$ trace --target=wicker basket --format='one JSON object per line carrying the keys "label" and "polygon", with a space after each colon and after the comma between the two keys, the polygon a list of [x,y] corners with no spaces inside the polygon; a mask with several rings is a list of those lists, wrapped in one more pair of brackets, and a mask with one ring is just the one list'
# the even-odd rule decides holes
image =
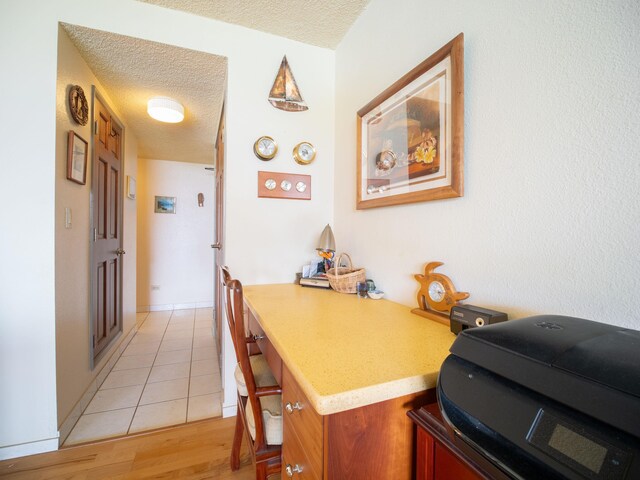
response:
{"label": "wicker basket", "polygon": [[[349,255],[345,253],[339,255],[335,263],[336,267],[329,269],[326,275],[332,288],[336,291],[342,293],[356,293],[356,284],[359,282],[366,282],[366,274],[364,268],[354,269]],[[343,256],[347,258],[349,263],[349,267],[340,267],[340,262]]]}

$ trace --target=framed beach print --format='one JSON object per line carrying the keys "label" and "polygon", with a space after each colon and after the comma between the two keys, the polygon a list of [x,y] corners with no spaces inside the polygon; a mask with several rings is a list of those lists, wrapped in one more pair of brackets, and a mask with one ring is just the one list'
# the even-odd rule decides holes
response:
{"label": "framed beach print", "polygon": [[86,185],[87,160],[88,156],[88,143],[74,131],[69,131],[68,136],[67,174],[67,179],[79,184]]}
{"label": "framed beach print", "polygon": [[357,209],[363,209],[463,196],[463,121],[464,105],[463,82],[463,33],[455,38],[392,85],[357,112],[358,157],[357,162]]}
{"label": "framed beach print", "polygon": [[155,196],[155,203],[154,213],[165,213],[176,214],[176,197],[160,196]]}

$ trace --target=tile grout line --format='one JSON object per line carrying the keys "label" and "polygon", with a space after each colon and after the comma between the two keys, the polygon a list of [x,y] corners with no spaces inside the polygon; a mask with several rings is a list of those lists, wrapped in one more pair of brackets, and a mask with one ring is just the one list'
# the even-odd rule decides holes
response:
{"label": "tile grout line", "polygon": [[[150,369],[146,379],[141,393],[130,421],[125,435],[130,435],[130,430],[132,425],[139,407],[141,398],[148,383],[149,378],[153,369],[154,365],[158,355],[168,327],[170,323],[173,316],[173,309],[164,329],[162,337]],[[143,323],[144,324],[148,320],[149,314]],[[136,336],[138,333],[136,331]]]}
{"label": "tile grout line", "polygon": [[[193,365],[195,353],[196,324],[198,308],[194,309],[190,319],[185,322],[177,321],[180,318],[175,316],[176,311],[172,310],[162,332],[160,342],[155,352],[154,357],[144,383],[135,385],[125,385],[108,389],[97,389],[96,394],[101,390],[108,390],[131,387],[142,385],[142,390],[135,406],[125,406],[108,410],[99,411],[81,415],[86,416],[110,412],[126,410],[133,408],[134,410],[130,421],[124,436],[132,435],[131,428],[136,415],[141,406],[153,405],[182,399],[186,400],[185,416],[183,421],[169,426],[173,426],[188,423],[189,408],[190,394],[192,390],[192,379]],[[157,401],[141,405],[141,400],[145,390],[148,385],[153,385],[149,381],[153,369],[158,366],[156,363],[160,355],[163,342],[169,341],[166,336],[169,331],[169,327],[178,325],[182,323],[188,324],[192,331],[190,340],[190,349],[189,370],[187,378],[187,390],[186,397],[170,400]],[[138,328],[142,328],[149,320],[152,312],[148,312],[140,324]],[[136,366],[136,367],[112,371],[116,372],[123,372],[147,367]],[[136,335],[145,333],[138,330],[131,340],[128,345],[130,345]],[[209,395],[211,394],[203,394],[192,397],[194,398]],[[214,343],[214,361],[216,358],[215,353],[217,350]],[[171,365],[184,362],[174,362],[163,365]],[[161,380],[159,382],[177,380],[180,378],[168,380]],[[195,377],[212,375],[206,373]],[[176,320],[176,325],[171,322]],[[148,353],[139,355],[151,355]],[[212,393],[214,394],[219,393],[220,391]],[[182,351],[187,349],[178,349]],[[170,350],[164,353],[172,352]],[[112,437],[103,437],[107,439]],[[202,360],[210,360],[208,359],[199,359]]]}
{"label": "tile grout line", "polygon": [[[134,327],[136,330],[135,334],[130,339],[126,347],[118,357],[118,360],[114,364],[109,373],[98,387],[92,397],[89,401],[84,409],[67,434],[65,439],[60,446],[60,448],[64,448],[68,439],[71,435],[80,421],[81,418],[86,415],[93,415],[91,414],[85,414],[86,410],[93,401],[96,396],[100,390],[106,379],[114,370],[115,365],[122,357],[125,350],[130,346],[133,339],[137,334],[139,329],[146,321],[148,317],[150,312],[147,312],[142,322],[138,326],[137,317]],[[144,313],[142,312],[136,312],[136,317],[138,313]],[[94,412],[97,413],[105,413],[103,412]],[[117,408],[112,410],[118,410]],[[125,407],[128,408],[133,408],[131,407]]]}
{"label": "tile grout line", "polygon": [[187,405],[185,415],[185,423],[188,423],[189,411],[189,403],[191,387],[191,373],[193,365],[193,355],[195,336],[195,320],[197,309],[194,309],[194,314],[192,322],[191,354],[189,366],[189,377],[187,389]]}

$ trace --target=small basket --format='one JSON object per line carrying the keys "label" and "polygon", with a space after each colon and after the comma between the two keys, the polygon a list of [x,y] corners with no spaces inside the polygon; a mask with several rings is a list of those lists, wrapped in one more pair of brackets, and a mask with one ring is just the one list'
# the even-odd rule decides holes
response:
{"label": "small basket", "polygon": [[[349,255],[345,253],[339,255],[335,263],[336,267],[330,269],[325,273],[328,279],[331,287],[336,291],[340,293],[356,293],[356,284],[359,282],[366,282],[366,274],[364,268],[354,269],[352,266],[352,261]],[[340,262],[343,256],[347,257],[349,263],[349,267],[340,267]]]}

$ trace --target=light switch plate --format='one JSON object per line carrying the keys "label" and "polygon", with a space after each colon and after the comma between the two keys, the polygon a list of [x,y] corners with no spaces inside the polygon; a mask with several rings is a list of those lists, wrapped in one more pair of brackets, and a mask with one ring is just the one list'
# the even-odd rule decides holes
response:
{"label": "light switch plate", "polygon": [[71,208],[67,207],[65,207],[65,228],[69,230],[72,226],[72,212]]}
{"label": "light switch plate", "polygon": [[311,176],[307,175],[287,173],[258,171],[258,197],[263,198],[275,198],[288,199],[311,200]]}

